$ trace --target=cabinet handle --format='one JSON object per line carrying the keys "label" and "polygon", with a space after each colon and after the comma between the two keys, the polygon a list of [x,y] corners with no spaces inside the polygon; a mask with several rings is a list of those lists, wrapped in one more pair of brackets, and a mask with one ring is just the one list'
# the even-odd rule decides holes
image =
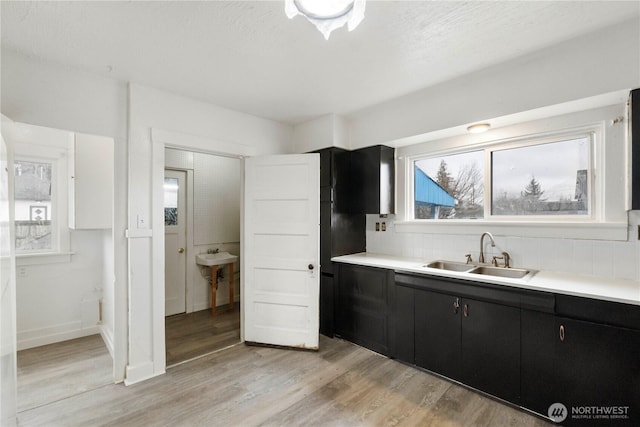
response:
{"label": "cabinet handle", "polygon": [[564,342],[565,338],[565,330],[564,325],[560,325],[559,330],[559,337],[561,342]]}
{"label": "cabinet handle", "polygon": [[468,304],[464,304],[463,313],[464,313],[464,317],[468,317],[469,315],[469,308]]}
{"label": "cabinet handle", "polygon": [[456,298],[456,299],[453,304],[453,313],[456,314],[458,313],[460,305],[459,302],[459,298]]}

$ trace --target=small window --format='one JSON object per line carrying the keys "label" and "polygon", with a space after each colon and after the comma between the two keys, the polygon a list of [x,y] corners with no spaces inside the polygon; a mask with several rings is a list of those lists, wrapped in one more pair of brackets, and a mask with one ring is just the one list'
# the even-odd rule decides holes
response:
{"label": "small window", "polygon": [[589,137],[502,150],[492,151],[492,198],[491,209],[493,215],[589,215],[589,177],[590,151]]}
{"label": "small window", "polygon": [[178,225],[178,193],[179,187],[177,178],[164,178],[164,210],[165,226],[174,226]]}
{"label": "small window", "polygon": [[484,151],[474,151],[465,153],[439,156],[417,160],[414,164],[414,201],[415,219],[451,219],[484,218]]}
{"label": "small window", "polygon": [[53,250],[54,246],[52,219],[54,212],[52,201],[52,187],[53,167],[52,163],[17,159],[14,163],[15,177],[14,181],[15,203],[15,229],[16,235],[15,244],[17,252],[44,252]]}

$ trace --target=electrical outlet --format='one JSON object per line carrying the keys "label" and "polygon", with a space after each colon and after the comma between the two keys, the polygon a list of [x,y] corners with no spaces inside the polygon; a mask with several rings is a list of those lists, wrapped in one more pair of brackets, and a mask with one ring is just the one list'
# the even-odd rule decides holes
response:
{"label": "electrical outlet", "polygon": [[17,268],[17,277],[22,277],[20,278],[28,277],[28,271],[26,267],[22,266]]}
{"label": "electrical outlet", "polygon": [[640,225],[638,225],[638,240],[640,240]]}
{"label": "electrical outlet", "polygon": [[382,222],[381,225],[381,231],[385,232],[386,230],[386,222]]}
{"label": "electrical outlet", "polygon": [[375,224],[375,230],[376,232],[380,231],[380,224],[381,223],[377,222]]}

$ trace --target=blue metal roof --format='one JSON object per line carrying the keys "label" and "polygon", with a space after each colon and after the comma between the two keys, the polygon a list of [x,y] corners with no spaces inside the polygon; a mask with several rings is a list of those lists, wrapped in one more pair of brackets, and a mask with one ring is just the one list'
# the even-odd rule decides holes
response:
{"label": "blue metal roof", "polygon": [[450,207],[455,207],[456,201],[454,197],[453,197],[436,182],[422,171],[419,167],[414,166],[414,175],[415,203],[419,204]]}

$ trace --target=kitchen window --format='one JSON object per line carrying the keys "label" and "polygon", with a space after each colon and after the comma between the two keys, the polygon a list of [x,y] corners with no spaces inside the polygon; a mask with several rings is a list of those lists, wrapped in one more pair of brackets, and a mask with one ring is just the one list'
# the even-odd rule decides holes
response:
{"label": "kitchen window", "polygon": [[[490,145],[483,149],[414,159],[414,184],[413,193],[414,219],[471,219],[521,217],[575,216],[588,217],[590,213],[589,182],[592,175],[591,159],[592,134],[578,134],[569,136],[548,138],[544,141],[528,140],[516,143]],[[487,191],[487,203],[485,203],[485,187]]]}
{"label": "kitchen window", "polygon": [[628,144],[626,128],[627,108],[621,103],[503,126],[482,134],[464,134],[397,147],[397,200],[395,226],[396,232],[415,232],[445,234],[474,234],[489,230],[506,235],[603,240],[628,240]]}

